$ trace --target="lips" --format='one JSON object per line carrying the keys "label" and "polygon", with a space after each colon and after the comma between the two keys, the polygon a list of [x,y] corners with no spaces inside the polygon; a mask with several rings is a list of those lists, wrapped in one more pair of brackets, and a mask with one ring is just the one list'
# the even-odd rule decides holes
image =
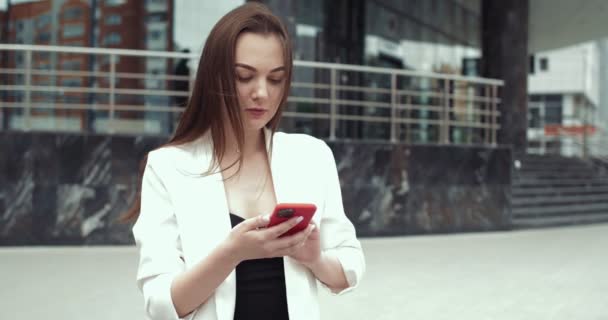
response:
{"label": "lips", "polygon": [[263,116],[267,111],[266,109],[258,108],[250,108],[246,109],[246,111],[251,117],[255,118],[259,118]]}

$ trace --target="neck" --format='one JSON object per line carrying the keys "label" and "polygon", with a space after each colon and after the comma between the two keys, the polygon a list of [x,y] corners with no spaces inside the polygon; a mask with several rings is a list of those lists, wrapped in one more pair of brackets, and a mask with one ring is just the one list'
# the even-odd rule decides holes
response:
{"label": "neck", "polygon": [[263,129],[259,130],[245,130],[244,135],[244,144],[241,150],[237,150],[238,147],[236,138],[232,130],[226,133],[226,155],[230,157],[231,156],[237,156],[241,154],[245,157],[252,155],[260,151],[265,151],[266,148],[265,143],[265,139]]}

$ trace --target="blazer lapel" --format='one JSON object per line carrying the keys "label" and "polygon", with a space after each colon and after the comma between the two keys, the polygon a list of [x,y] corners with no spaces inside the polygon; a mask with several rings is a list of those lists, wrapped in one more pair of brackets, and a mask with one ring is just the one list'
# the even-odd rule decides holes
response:
{"label": "blazer lapel", "polygon": [[[184,156],[176,190],[180,192],[173,197],[180,229],[182,244],[187,267],[197,264],[221,243],[225,240],[231,230],[228,205],[223,181],[221,173],[217,172],[208,176],[201,176],[208,168],[212,158],[212,139],[207,135],[182,149]],[[302,202],[317,202],[315,196],[319,188],[310,173],[294,170],[307,161],[294,154],[282,133],[274,135],[272,147],[270,144],[272,132],[268,129],[264,129],[264,133],[272,177],[277,203]],[[310,301],[305,301],[301,290],[313,290],[315,286],[314,278],[301,276],[309,272],[303,266],[293,259],[285,258],[285,273],[288,307],[291,316],[297,319],[299,314],[306,314]],[[236,290],[236,278],[234,270],[219,287],[207,303],[215,305],[215,311],[219,320],[232,320],[234,313]],[[314,219],[317,223],[320,218],[317,214]]]}
{"label": "blazer lapel", "polygon": [[[189,158],[185,163],[185,176],[180,189],[184,191],[177,202],[176,208],[181,230],[183,248],[188,267],[191,267],[203,259],[222,242],[225,240],[231,230],[228,205],[222,175],[218,172],[208,176],[200,176],[201,173],[207,170],[212,159],[213,146],[211,136],[208,134],[191,145],[187,147]],[[214,299],[218,320],[232,320],[234,312],[236,289],[236,279],[234,270],[215,291]],[[282,167],[277,157],[281,149],[278,142],[274,146],[270,145],[272,134],[271,130],[264,128],[264,134],[277,201],[282,202],[282,191],[284,184],[280,174]]]}

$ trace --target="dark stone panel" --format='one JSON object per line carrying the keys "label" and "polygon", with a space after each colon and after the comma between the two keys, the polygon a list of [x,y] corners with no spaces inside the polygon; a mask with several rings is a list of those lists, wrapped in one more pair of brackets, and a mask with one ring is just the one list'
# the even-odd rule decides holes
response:
{"label": "dark stone panel", "polygon": [[137,189],[135,184],[131,185],[114,185],[109,188],[110,202],[112,205],[105,221],[107,227],[106,240],[107,244],[134,244],[134,240],[131,231],[133,223],[124,223],[119,221],[119,217],[127,211],[134,201]]}
{"label": "dark stone panel", "polygon": [[[145,154],[165,142],[165,138],[157,137],[83,136],[64,134],[7,133],[0,136],[1,148],[7,155],[0,164],[5,172],[4,181],[13,181],[0,185],[0,240],[3,245],[36,244],[90,245],[105,244],[132,244],[131,223],[120,223],[118,219],[133,203],[139,184],[139,163]],[[377,236],[428,233],[496,230],[510,227],[510,148],[499,148],[379,144],[362,142],[334,143],[330,144],[339,172],[345,210],[361,236]]]}
{"label": "dark stone panel", "polygon": [[334,155],[339,174],[340,180],[349,186],[358,188],[360,187],[373,186],[379,184],[383,184],[390,178],[390,168],[387,164],[391,162],[391,151],[390,146],[374,146],[363,144],[350,144],[330,143],[329,145]]}
{"label": "dark stone panel", "polygon": [[86,186],[103,187],[108,185],[111,180],[111,161],[112,155],[110,146],[111,142],[111,137],[107,136],[102,136],[88,135],[83,137],[84,142],[83,147],[84,156],[83,161],[80,165],[79,169],[83,180],[81,183]]}
{"label": "dark stone panel", "polygon": [[33,190],[32,199],[32,232],[36,238],[37,244],[46,244],[53,241],[52,236],[54,230],[55,222],[57,218],[57,185],[41,184],[36,184]]}
{"label": "dark stone panel", "polygon": [[59,171],[58,178],[60,184],[79,184],[83,183],[82,168],[86,158],[84,144],[85,142],[82,136],[70,134],[63,135],[58,135],[56,142],[57,158],[59,162]]}
{"label": "dark stone panel", "polygon": [[113,137],[110,144],[111,154],[111,185],[128,185],[135,184],[139,167],[139,159],[133,156],[134,144],[134,139],[131,137]]}
{"label": "dark stone panel", "polygon": [[[167,139],[163,137],[156,137],[152,136],[150,137],[144,136],[134,137],[133,149],[130,153],[137,159],[143,159],[143,157],[147,155],[147,153],[161,146],[167,142]],[[139,166],[139,160],[137,160],[138,164]]]}
{"label": "dark stone panel", "polygon": [[28,175],[33,174],[34,156],[34,152],[31,147],[33,138],[33,135],[21,134],[6,134],[3,142],[1,156],[3,159],[2,175],[4,176],[4,183],[11,184],[15,184],[22,180]]}
{"label": "dark stone panel", "polygon": [[406,207],[406,221],[408,228],[405,233],[440,232],[487,231],[508,228],[509,217],[507,195],[503,192],[501,187],[483,187],[439,186],[430,188],[425,187],[414,188],[410,191],[409,200]]}
{"label": "dark stone panel", "polygon": [[3,209],[0,216],[0,245],[30,245],[38,243],[36,237],[33,233],[33,227],[32,202],[34,186],[33,177],[30,170],[30,174],[25,175],[23,179],[16,183],[8,184],[4,185]]}
{"label": "dark stone panel", "polygon": [[410,189],[407,193],[401,194],[373,188],[343,188],[343,194],[346,213],[350,220],[355,224],[358,234],[364,236],[384,236],[429,233],[440,233],[495,230],[508,229],[510,225],[508,196],[501,187],[471,187],[450,186],[446,187],[420,187]]}
{"label": "dark stone panel", "polygon": [[[508,148],[489,149],[477,147],[448,147],[426,146],[416,146],[411,148],[411,158],[409,170],[412,184],[422,184],[431,186],[438,185],[473,185],[496,184],[510,184],[510,152]],[[500,159],[505,161],[496,161]]]}
{"label": "dark stone panel", "polygon": [[49,241],[54,244],[74,245],[85,244],[107,244],[108,224],[109,216],[113,206],[113,199],[109,194],[111,188],[64,184],[57,187],[56,198],[56,217],[53,224]]}
{"label": "dark stone panel", "polygon": [[34,175],[34,179],[38,185],[57,185],[59,182],[59,176],[60,166],[59,155],[56,150],[56,141],[59,137],[55,134],[37,133],[32,135],[32,147],[31,149],[32,153]]}

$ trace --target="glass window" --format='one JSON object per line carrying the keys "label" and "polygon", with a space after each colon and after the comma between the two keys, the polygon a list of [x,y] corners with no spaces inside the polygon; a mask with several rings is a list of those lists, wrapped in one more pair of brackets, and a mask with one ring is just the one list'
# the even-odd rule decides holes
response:
{"label": "glass window", "polygon": [[548,71],[549,67],[549,62],[547,57],[542,57],[544,58],[540,58],[539,65],[539,69],[542,71]]}
{"label": "glass window", "polygon": [[50,57],[50,52],[45,52],[45,51],[43,52],[35,52],[33,56],[33,59],[36,60],[48,60]]}
{"label": "glass window", "polygon": [[541,127],[540,110],[537,108],[532,108],[527,112],[529,113],[528,120],[528,127],[533,128],[539,128]]}
{"label": "glass window", "polygon": [[67,87],[80,87],[82,82],[81,78],[70,78],[66,79],[62,79],[61,84],[62,86]]}
{"label": "glass window", "polygon": [[[110,63],[110,56],[108,55],[103,55],[105,56],[101,56],[98,58],[101,65],[105,65]],[[118,64],[120,63],[120,56],[115,56],[115,63]]]}
{"label": "glass window", "polygon": [[68,46],[79,47],[83,47],[84,45],[83,41],[71,41],[69,42],[65,42],[61,45]]}
{"label": "glass window", "polygon": [[80,60],[64,60],[61,65],[63,70],[81,70],[82,65]]}
{"label": "glass window", "polygon": [[39,43],[49,42],[51,39],[51,35],[49,32],[45,32],[43,33],[39,33],[36,37],[36,42]]}
{"label": "glass window", "polygon": [[65,24],[63,28],[63,37],[66,38],[80,37],[80,36],[84,35],[84,28],[82,24]]}
{"label": "glass window", "polygon": [[122,21],[121,16],[116,14],[109,14],[105,19],[105,24],[108,25],[120,25]]}
{"label": "glass window", "polygon": [[50,15],[46,14],[44,14],[36,18],[36,28],[41,29],[47,26],[51,22],[51,18]]}
{"label": "glass window", "polygon": [[163,36],[163,32],[160,30],[152,30],[148,32],[148,40],[159,40]]}
{"label": "glass window", "polygon": [[80,103],[82,101],[82,97],[70,96],[67,95],[63,97],[63,101],[66,103]]}
{"label": "glass window", "polygon": [[146,18],[146,22],[150,23],[157,22],[163,22],[167,21],[167,14],[165,13],[155,13],[153,14],[149,14]]}
{"label": "glass window", "polygon": [[105,6],[116,6],[123,5],[125,2],[125,0],[105,0],[104,2]]}
{"label": "glass window", "polygon": [[[322,27],[324,26],[324,15],[319,13],[321,13],[324,11],[323,6],[324,4],[322,0],[310,0],[306,1],[299,1],[295,2],[297,9],[297,19],[298,23]],[[369,4],[371,7],[372,3]]]}
{"label": "glass window", "polygon": [[559,94],[549,94],[544,96],[544,100],[549,103],[557,104],[561,105],[563,100],[563,96]]}
{"label": "glass window", "polygon": [[548,124],[561,124],[562,122],[562,106],[548,105],[547,105],[545,109],[545,123]]}
{"label": "glass window", "polygon": [[63,19],[66,20],[76,20],[81,18],[83,14],[83,9],[80,7],[69,7],[71,8],[66,8],[63,13]]}
{"label": "glass window", "polygon": [[103,45],[116,45],[120,44],[121,40],[121,35],[113,32],[114,33],[110,33],[104,37],[103,42],[102,40]]}

